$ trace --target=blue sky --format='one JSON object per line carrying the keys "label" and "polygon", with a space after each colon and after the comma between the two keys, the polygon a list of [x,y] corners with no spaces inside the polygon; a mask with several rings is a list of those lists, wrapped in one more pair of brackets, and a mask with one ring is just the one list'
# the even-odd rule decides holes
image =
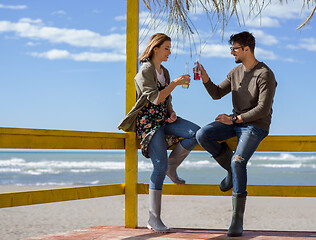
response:
{"label": "blue sky", "polygon": [[[0,82],[1,86],[0,103],[0,127],[7,127],[119,132],[116,127],[125,114],[125,80],[126,0],[111,1],[93,0],[88,1],[60,0],[48,1],[32,0],[0,0]],[[246,30],[252,32],[256,38],[257,44],[255,52],[257,59],[264,62],[274,71],[278,84],[275,98],[273,118],[270,131],[270,135],[316,135],[315,121],[316,117],[315,99],[316,79],[315,75],[316,31],[315,17],[306,27],[299,31],[295,30],[311,11],[314,5],[307,6],[302,12],[302,1],[289,1],[286,5],[272,4],[266,7],[261,17],[247,17],[246,5],[239,6],[244,10],[245,24],[239,26],[233,17],[222,36],[219,32],[210,38],[211,33],[209,23],[198,7],[190,15],[200,33],[200,41],[195,37],[197,49],[201,51],[200,61],[207,70],[212,80],[217,84],[224,80],[227,74],[236,64],[230,53],[227,41],[231,34]],[[232,113],[231,94],[218,101],[211,100],[200,81],[192,81],[189,89],[176,88],[172,94],[174,108],[177,114],[203,126],[214,120],[217,115],[223,113]],[[190,49],[187,43],[173,41],[172,57],[163,65],[169,69],[172,80],[184,73],[185,62],[189,62],[191,69],[195,60],[195,54],[190,58]],[[140,0],[140,51],[149,37],[143,34],[146,30],[146,22],[150,17]],[[163,20],[156,29],[151,29],[148,35],[158,32],[166,32]]]}

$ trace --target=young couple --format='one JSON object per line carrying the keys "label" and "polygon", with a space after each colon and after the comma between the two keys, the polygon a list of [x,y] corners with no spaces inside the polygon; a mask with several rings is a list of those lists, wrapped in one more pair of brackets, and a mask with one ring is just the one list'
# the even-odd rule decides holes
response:
{"label": "young couple", "polygon": [[[166,175],[176,184],[185,184],[185,180],[181,179],[177,174],[177,168],[198,143],[227,171],[227,175],[220,184],[221,191],[227,191],[233,188],[232,198],[233,212],[231,224],[227,233],[228,236],[241,236],[243,231],[243,218],[246,200],[247,172],[246,167],[248,161],[260,143],[268,134],[271,121],[273,99],[277,84],[273,72],[263,62],[259,62],[254,56],[255,39],[250,32],[241,32],[230,37],[231,53],[235,58],[235,63],[242,63],[231,70],[224,81],[218,85],[213,83],[202,65],[198,63],[201,78],[206,89],[213,99],[220,99],[232,91],[233,113],[229,115],[221,114],[211,123],[201,128],[197,125],[178,116],[173,109],[171,101],[171,93],[177,86],[190,83],[190,75],[182,75],[171,82],[168,70],[160,64],[166,62],[171,53],[171,38],[164,34],[158,33],[152,36],[140,57],[141,67],[135,78],[135,82],[137,93],[137,100],[135,105],[119,125],[118,128],[128,132],[136,132],[141,141],[142,153],[146,158],[150,158],[153,164],[153,170],[149,184],[149,218],[147,227],[157,232],[169,232],[169,228],[165,226],[160,217],[161,209],[161,200],[163,183]],[[224,142],[217,143],[237,135],[238,144],[234,152]],[[174,144],[177,144],[168,157],[167,149]]]}

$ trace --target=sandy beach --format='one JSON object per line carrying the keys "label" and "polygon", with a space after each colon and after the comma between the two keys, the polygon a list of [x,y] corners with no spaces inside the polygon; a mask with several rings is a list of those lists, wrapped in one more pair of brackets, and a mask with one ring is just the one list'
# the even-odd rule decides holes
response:
{"label": "sandy beach", "polygon": [[[82,229],[94,226],[124,226],[124,195],[118,196],[63,202],[0,209],[0,238],[4,240],[9,240],[22,239],[55,233],[63,232],[71,230]],[[265,197],[248,197],[247,201],[244,224],[244,228],[248,230],[293,230],[316,231],[316,198],[287,198]],[[177,196],[163,195],[162,218],[166,225],[172,228],[195,228],[218,229],[227,229],[230,223],[232,211],[231,202],[231,197],[193,196]],[[146,226],[148,214],[148,195],[139,195],[138,218],[138,225],[142,227]],[[0,193],[9,192],[42,189],[46,189],[49,187],[21,186],[0,186]],[[57,188],[55,185],[48,188]]]}

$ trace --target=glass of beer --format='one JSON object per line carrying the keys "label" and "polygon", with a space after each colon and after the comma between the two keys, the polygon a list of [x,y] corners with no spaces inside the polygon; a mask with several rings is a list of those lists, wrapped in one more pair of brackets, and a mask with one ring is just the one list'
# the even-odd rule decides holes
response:
{"label": "glass of beer", "polygon": [[[184,73],[185,75],[189,75],[189,62],[186,62],[185,65],[185,69]],[[189,84],[184,84],[183,83],[182,88],[187,88],[185,89],[189,88]]]}

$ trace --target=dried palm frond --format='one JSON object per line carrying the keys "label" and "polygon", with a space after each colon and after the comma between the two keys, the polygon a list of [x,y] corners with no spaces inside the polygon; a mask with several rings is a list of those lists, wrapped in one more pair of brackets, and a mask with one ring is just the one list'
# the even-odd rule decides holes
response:
{"label": "dried palm frond", "polygon": [[[152,15],[151,19],[154,21],[161,19],[166,20],[168,25],[167,32],[178,40],[182,38],[184,43],[189,40],[190,45],[199,39],[199,32],[191,20],[189,14],[201,9],[205,13],[210,25],[212,34],[219,30],[223,33],[227,25],[234,15],[240,25],[245,23],[245,18],[241,8],[238,7],[241,1],[239,0],[143,0],[145,7],[149,10]],[[260,15],[266,6],[271,3],[271,0],[266,1],[264,0],[251,0],[243,2],[248,2],[249,8],[248,17]],[[311,19],[316,10],[316,5],[315,7],[309,16],[297,29],[304,27]],[[311,2],[315,4],[316,0],[302,0],[303,4],[302,9]],[[284,1],[280,0],[281,5]],[[156,24],[152,23],[152,26]]]}

